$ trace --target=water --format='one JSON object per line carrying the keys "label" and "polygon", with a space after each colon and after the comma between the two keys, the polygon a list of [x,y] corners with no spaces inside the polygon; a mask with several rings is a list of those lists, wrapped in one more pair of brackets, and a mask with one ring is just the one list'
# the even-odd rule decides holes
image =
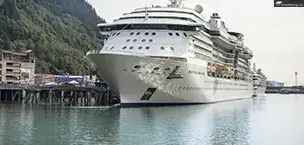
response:
{"label": "water", "polygon": [[119,108],[106,109],[98,108],[60,108],[40,106],[33,106],[13,104],[0,104],[0,145],[21,145],[25,144],[34,145],[49,145],[90,144],[114,145],[118,144],[127,145],[208,145],[221,145],[225,144],[232,145],[244,145],[248,144],[257,145],[304,145],[304,95],[269,95],[265,97],[236,101],[206,105],[189,106],[179,107],[145,108],[119,109]]}

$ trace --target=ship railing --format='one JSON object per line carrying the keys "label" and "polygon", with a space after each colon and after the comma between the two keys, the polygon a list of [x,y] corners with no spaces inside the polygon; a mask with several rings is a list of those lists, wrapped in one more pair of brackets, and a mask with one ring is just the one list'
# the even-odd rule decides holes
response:
{"label": "ship railing", "polygon": [[[207,72],[208,76],[219,78],[230,79],[234,78],[234,79],[238,80],[242,80],[251,81],[251,75],[252,75],[249,71],[243,70],[239,68],[232,68],[231,66],[219,65],[208,65]],[[235,70],[238,73],[234,74]]]}
{"label": "ship railing", "polygon": [[[153,6],[149,6],[147,7],[143,7],[137,8],[133,11],[144,10],[154,8],[170,8],[172,7],[164,6],[157,6],[159,7]],[[183,9],[191,10],[195,10],[192,8],[184,7],[180,7]]]}
{"label": "ship railing", "polygon": [[219,50],[221,52],[227,54],[225,55],[233,56],[236,54],[234,53],[230,53],[223,50],[215,46],[213,47],[215,50]]}

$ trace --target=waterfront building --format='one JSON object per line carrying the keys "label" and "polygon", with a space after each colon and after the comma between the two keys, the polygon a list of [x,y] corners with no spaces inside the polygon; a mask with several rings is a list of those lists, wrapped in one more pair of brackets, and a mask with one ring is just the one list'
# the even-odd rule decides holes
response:
{"label": "waterfront building", "polygon": [[276,81],[267,81],[266,83],[267,87],[284,87],[284,83]]}
{"label": "waterfront building", "polygon": [[35,59],[33,55],[31,50],[28,50],[24,52],[17,52],[6,50],[0,50],[0,71],[1,77],[0,77],[2,85],[3,84],[11,84],[32,85],[34,84],[35,64]]}
{"label": "waterfront building", "polygon": [[35,77],[35,84],[38,85],[55,84],[60,84],[72,82],[76,82],[80,84],[88,84],[95,83],[96,81],[96,76],[86,75],[80,76],[82,75],[76,76],[78,75],[61,75],[43,74],[36,74]]}

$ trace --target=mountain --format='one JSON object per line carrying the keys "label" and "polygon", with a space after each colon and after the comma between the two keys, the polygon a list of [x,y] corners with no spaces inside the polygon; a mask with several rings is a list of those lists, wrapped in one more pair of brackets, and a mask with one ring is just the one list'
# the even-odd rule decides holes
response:
{"label": "mountain", "polygon": [[98,32],[97,24],[106,22],[103,19],[97,16],[96,12],[91,5],[84,0],[0,0],[0,49],[19,51],[23,51],[29,49],[33,50],[36,60],[36,73],[42,73],[63,74],[68,73],[76,75],[88,74],[93,72],[88,62],[84,57],[86,52],[95,49],[100,49],[103,44],[102,38]]}

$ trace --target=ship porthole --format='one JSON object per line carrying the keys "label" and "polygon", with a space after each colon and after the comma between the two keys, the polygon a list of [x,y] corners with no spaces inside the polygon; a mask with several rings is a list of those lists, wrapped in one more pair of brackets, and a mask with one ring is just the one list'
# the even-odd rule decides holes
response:
{"label": "ship porthole", "polygon": [[153,42],[153,39],[150,39],[149,42]]}
{"label": "ship porthole", "polygon": [[159,49],[163,50],[166,48],[162,47]]}
{"label": "ship porthole", "polygon": [[114,49],[115,46],[113,46],[109,49],[111,50]]}
{"label": "ship porthole", "polygon": [[147,45],[146,50],[149,50],[150,47],[149,48]]}
{"label": "ship porthole", "polygon": [[170,69],[171,68],[166,68],[165,71],[169,71]]}
{"label": "ship porthole", "polygon": [[154,31],[152,34],[153,36],[157,34],[155,33]]}
{"label": "ship porthole", "polygon": [[180,36],[179,33],[176,33],[176,36]]}
{"label": "ship porthole", "polygon": [[138,65],[134,66],[135,69],[139,69],[142,68]]}
{"label": "ship porthole", "polygon": [[143,39],[142,42],[145,42],[147,40]]}
{"label": "ship porthole", "polygon": [[142,46],[139,46],[138,48],[139,50],[142,49]]}
{"label": "ship porthole", "polygon": [[171,36],[174,34],[171,33],[167,33]]}
{"label": "ship porthole", "polygon": [[134,39],[133,42],[136,42],[137,40],[138,39]]}
{"label": "ship porthole", "polygon": [[133,35],[135,33],[131,32],[130,35]]}
{"label": "ship porthole", "polygon": [[185,33],[182,34],[186,37],[187,37],[187,34]]}
{"label": "ship porthole", "polygon": [[125,46],[121,49],[126,49],[128,47],[126,46]]}
{"label": "ship porthole", "polygon": [[154,70],[157,71],[161,68],[158,67],[155,67]]}
{"label": "ship porthole", "polygon": [[126,42],[130,42],[130,39],[127,39]]}
{"label": "ship porthole", "polygon": [[132,46],[128,49],[133,49],[135,47]]}
{"label": "ship porthole", "polygon": [[140,32],[139,32],[135,35],[140,35]]}
{"label": "ship porthole", "polygon": [[173,51],[174,51],[174,48],[172,47],[169,48]]}
{"label": "ship porthole", "polygon": [[147,33],[146,31],[145,35],[149,35],[148,31]]}

